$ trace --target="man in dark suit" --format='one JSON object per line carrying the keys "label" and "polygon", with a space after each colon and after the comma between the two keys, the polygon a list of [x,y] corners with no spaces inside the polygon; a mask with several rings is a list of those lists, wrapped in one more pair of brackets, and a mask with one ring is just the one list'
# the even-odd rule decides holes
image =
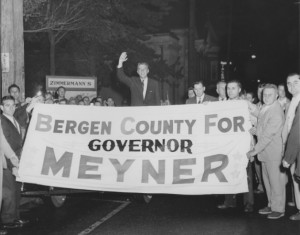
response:
{"label": "man in dark suit", "polygon": [[195,97],[189,98],[186,100],[186,104],[197,104],[214,101],[218,101],[218,99],[216,97],[210,96],[206,94],[205,93],[205,85],[204,87],[203,81],[198,81],[194,83],[194,91],[196,95]]}
{"label": "man in dark suit", "polygon": [[[7,169],[3,169],[3,191],[9,192],[11,196],[4,198],[2,206],[1,216],[1,220],[4,228],[12,228],[19,227],[23,225],[29,221],[21,220],[20,217],[19,209],[21,194],[21,183],[16,181],[16,178],[13,173],[14,167],[8,160],[7,165]],[[23,141],[22,142],[21,130],[21,126],[14,117],[14,113],[16,108],[15,103],[14,97],[10,96],[6,96],[2,98],[1,109],[4,112],[1,116],[1,126],[5,137],[7,141],[11,148],[19,159],[21,154]]]}
{"label": "man in dark suit", "polygon": [[272,84],[266,84],[263,91],[263,100],[264,104],[258,115],[257,126],[250,131],[250,133],[255,133],[257,137],[257,144],[247,154],[248,158],[251,158],[257,155],[258,160],[261,162],[263,179],[268,199],[268,205],[259,211],[260,214],[267,215],[267,219],[278,219],[284,216],[285,210],[286,195],[285,191],[286,181],[286,177],[285,172],[282,171],[280,166],[281,164],[283,144],[282,141],[281,134],[284,122],[284,114],[282,108],[277,100],[278,96],[278,90],[276,85]]}
{"label": "man in dark suit", "polygon": [[[291,166],[292,165],[294,169],[293,168],[294,175],[292,175],[294,188],[299,191],[300,185],[300,102],[297,107],[295,116],[287,141],[286,148],[283,161],[283,166],[287,168]],[[298,211],[297,213],[291,216],[290,217],[291,220],[300,220],[300,215],[299,194],[295,194],[296,204]]]}
{"label": "man in dark suit", "polygon": [[284,166],[288,167],[292,164],[296,162],[298,162],[294,172],[294,176],[300,179],[300,104],[299,102],[296,112],[294,120],[287,140],[287,146],[285,152],[283,161],[284,165]]}
{"label": "man in dark suit", "polygon": [[225,101],[227,100],[226,93],[226,85],[227,85],[225,81],[219,81],[216,86],[216,91],[219,96],[218,95],[218,100],[221,101]]}
{"label": "man in dark suit", "polygon": [[27,112],[26,109],[28,105],[28,100],[27,98],[25,102],[21,102],[20,97],[20,88],[18,85],[14,84],[13,84],[8,87],[8,92],[15,100],[15,109],[14,116],[21,128],[22,136],[24,138],[27,127],[28,121],[29,121],[29,117]]}
{"label": "man in dark suit", "polygon": [[123,64],[127,59],[127,53],[123,52],[119,58],[119,62],[117,68],[117,73],[118,79],[129,87],[131,92],[131,106],[151,106],[160,105],[160,99],[158,82],[148,77],[149,69],[149,65],[146,63],[138,63],[137,70],[139,77],[131,77],[126,76],[123,70]]}
{"label": "man in dark suit", "polygon": [[287,79],[287,86],[289,91],[293,96],[289,106],[286,112],[286,117],[284,127],[282,133],[282,139],[284,144],[286,144],[286,150],[284,155],[283,164],[284,167],[290,167],[290,170],[292,177],[294,191],[295,203],[299,212],[289,217],[292,220],[300,221],[300,180],[299,182],[300,174],[300,136],[299,138],[300,129],[299,125],[300,125],[300,74],[290,74]]}
{"label": "man in dark suit", "polygon": [[[19,160],[7,142],[5,137],[4,137],[1,125],[0,123],[0,202],[7,197],[11,197],[10,192],[3,190],[3,169],[6,169],[7,167],[7,159],[9,159],[16,169],[18,168],[19,164]],[[0,229],[0,235],[5,235],[9,232],[6,230]],[[0,204],[0,210],[1,208],[1,203]]]}

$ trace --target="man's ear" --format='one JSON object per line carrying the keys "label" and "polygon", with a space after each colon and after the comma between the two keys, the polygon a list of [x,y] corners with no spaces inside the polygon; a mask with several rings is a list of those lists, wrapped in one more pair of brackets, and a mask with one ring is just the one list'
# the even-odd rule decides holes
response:
{"label": "man's ear", "polygon": [[205,92],[206,87],[203,87],[203,91]]}
{"label": "man's ear", "polygon": [[1,110],[3,111],[3,105],[0,105]]}

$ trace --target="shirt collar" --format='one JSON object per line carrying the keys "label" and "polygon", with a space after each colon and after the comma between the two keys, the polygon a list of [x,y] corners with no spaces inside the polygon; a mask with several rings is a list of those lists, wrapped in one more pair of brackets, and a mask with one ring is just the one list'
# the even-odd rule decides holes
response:
{"label": "shirt collar", "polygon": [[7,118],[15,125],[15,122],[14,119],[15,121],[14,117],[3,113],[3,115]]}
{"label": "shirt collar", "polygon": [[8,119],[12,119],[13,121],[13,116],[8,115],[4,113],[2,114],[8,118]]}
{"label": "shirt collar", "polygon": [[141,78],[140,77],[141,82],[147,82],[148,81],[148,77],[147,77],[143,79]]}
{"label": "shirt collar", "polygon": [[200,100],[202,103],[205,95],[205,93],[203,93],[203,95],[199,97],[197,95],[196,97],[198,102]]}

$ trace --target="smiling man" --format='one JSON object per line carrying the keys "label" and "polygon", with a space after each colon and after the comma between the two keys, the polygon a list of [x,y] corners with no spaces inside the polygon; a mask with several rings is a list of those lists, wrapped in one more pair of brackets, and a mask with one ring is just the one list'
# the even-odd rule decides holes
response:
{"label": "smiling man", "polygon": [[205,87],[203,81],[198,81],[194,83],[194,90],[195,96],[186,100],[186,104],[201,104],[206,102],[217,101],[217,98],[213,97],[209,95],[205,94]]}
{"label": "smiling man", "polygon": [[278,90],[276,85],[272,84],[266,84],[262,93],[262,97],[264,104],[259,112],[256,133],[258,141],[254,148],[247,153],[248,157],[253,157],[257,155],[262,164],[262,172],[263,180],[266,190],[268,201],[268,206],[258,211],[262,214],[268,215],[267,219],[277,219],[284,216],[285,210],[286,193],[285,191],[286,177],[285,172],[281,170],[281,162],[283,146],[281,135],[284,122],[284,113],[277,99],[278,95]]}
{"label": "smiling man", "polygon": [[130,77],[126,76],[123,70],[123,63],[128,60],[127,53],[123,52],[120,56],[119,61],[117,68],[117,76],[119,80],[130,88],[131,94],[131,106],[153,106],[160,105],[160,98],[158,82],[148,77],[149,69],[149,65],[145,62],[138,63],[137,68],[137,72],[140,77]]}

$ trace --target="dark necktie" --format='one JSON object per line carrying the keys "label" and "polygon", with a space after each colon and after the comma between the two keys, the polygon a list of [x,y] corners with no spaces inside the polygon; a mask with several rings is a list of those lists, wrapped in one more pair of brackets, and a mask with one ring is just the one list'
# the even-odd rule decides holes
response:
{"label": "dark necktie", "polygon": [[19,133],[20,133],[19,127],[17,123],[15,118],[13,117],[14,124]]}
{"label": "dark necktie", "polygon": [[201,97],[198,102],[198,104],[199,104],[203,103],[201,101]]}
{"label": "dark necktie", "polygon": [[144,91],[144,80],[141,80],[142,87],[142,91]]}
{"label": "dark necktie", "polygon": [[142,88],[142,92],[143,98],[144,100],[144,80],[141,80]]}

